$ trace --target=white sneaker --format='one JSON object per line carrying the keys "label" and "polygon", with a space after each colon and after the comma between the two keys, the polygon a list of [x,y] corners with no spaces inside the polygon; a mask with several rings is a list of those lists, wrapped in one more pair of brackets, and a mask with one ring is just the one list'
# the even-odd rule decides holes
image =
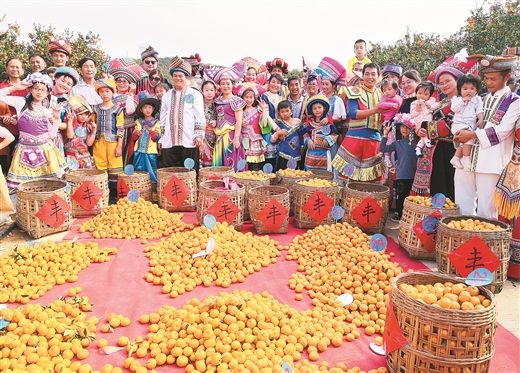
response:
{"label": "white sneaker", "polygon": [[455,157],[455,155],[450,161],[454,168],[463,169],[464,169],[464,165],[461,163],[461,159],[459,157]]}

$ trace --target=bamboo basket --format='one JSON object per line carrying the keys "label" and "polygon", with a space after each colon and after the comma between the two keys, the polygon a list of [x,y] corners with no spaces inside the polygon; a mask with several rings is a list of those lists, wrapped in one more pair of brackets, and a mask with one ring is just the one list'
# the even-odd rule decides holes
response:
{"label": "bamboo basket", "polygon": [[27,233],[32,237],[37,239],[52,234],[64,231],[70,230],[72,223],[71,215],[70,211],[66,212],[66,218],[62,224],[57,228],[53,228],[42,221],[35,215],[53,194],[56,194],[67,202],[70,210],[71,206],[70,196],[65,190],[67,183],[64,181],[53,179],[42,179],[38,180],[25,182],[19,185],[17,193],[16,220],[18,227]]}
{"label": "bamboo basket", "polygon": [[235,172],[233,167],[223,166],[216,166],[214,167],[209,167],[201,168],[199,171],[199,185],[203,182],[207,181],[209,180],[211,176],[215,175],[222,179],[225,177],[229,177],[234,176]]}
{"label": "bamboo basket", "polygon": [[[170,212],[179,211],[195,211],[197,202],[197,189],[196,174],[195,170],[189,170],[183,167],[170,167],[156,170],[158,179],[157,184],[157,189],[158,205],[163,209]],[[172,176],[176,176],[180,180],[184,182],[190,190],[186,199],[180,207],[169,202],[163,194],[163,191],[165,187],[170,180]]]}
{"label": "bamboo basket", "polygon": [[118,181],[123,179],[130,190],[136,190],[140,192],[140,197],[147,201],[152,201],[152,185],[149,173],[144,171],[135,171],[132,175],[128,175],[124,173],[118,173]]}
{"label": "bamboo basket", "polygon": [[[383,185],[363,182],[350,182],[344,187],[343,192],[341,205],[345,212],[342,222],[346,222],[352,226],[359,227],[364,233],[381,233],[384,229],[389,209],[389,201],[390,193],[389,188]],[[377,223],[369,229],[363,228],[351,215],[352,211],[368,196],[378,203],[383,210],[383,214]]]}
{"label": "bamboo basket", "polygon": [[[512,232],[511,228],[508,224],[495,220],[482,218],[474,216],[462,216],[448,217],[442,218],[439,224],[437,231],[436,251],[437,255],[437,266],[439,273],[444,273],[459,276],[460,275],[449,259],[448,254],[455,250],[463,244],[476,236],[480,237],[486,244],[497,256],[501,263],[499,267],[493,272],[494,280],[491,284],[486,286],[492,292],[496,294],[500,293],[507,278],[508,265],[510,257],[510,244],[512,236]],[[501,231],[475,231],[452,228],[448,227],[448,223],[455,220],[470,219],[470,218],[498,225],[505,229]]]}
{"label": "bamboo basket", "polygon": [[431,260],[435,260],[436,256],[435,252],[430,253],[426,250],[417,236],[413,228],[417,223],[438,210],[442,211],[443,217],[460,215],[460,210],[458,205],[454,208],[437,208],[420,205],[411,201],[405,200],[401,219],[399,223],[399,232],[398,241],[400,246],[405,249],[408,254],[411,258]]}
{"label": "bamboo basket", "polygon": [[340,188],[337,186],[323,187],[309,186],[303,185],[298,181],[294,186],[294,223],[297,228],[312,229],[319,225],[328,225],[336,223],[336,221],[332,216],[331,211],[321,223],[312,218],[307,212],[305,212],[303,207],[305,204],[316,190],[320,190],[334,201],[333,207],[338,204]]}
{"label": "bamboo basket", "polygon": [[72,218],[80,217],[93,216],[97,215],[108,206],[109,199],[108,176],[106,171],[94,169],[78,169],[80,170],[70,171],[65,175],[65,179],[71,182],[71,196],[73,196],[80,187],[84,181],[88,180],[101,189],[102,195],[98,202],[91,210],[87,210],[82,207],[71,197],[72,209]]}
{"label": "bamboo basket", "polygon": [[274,198],[289,211],[290,207],[290,193],[287,188],[279,186],[259,186],[261,187],[256,187],[249,190],[248,202],[251,219],[254,228],[258,234],[279,233],[288,233],[288,228],[289,215],[288,213],[283,223],[277,229],[273,230],[269,229],[257,218],[257,214]]}
{"label": "bamboo basket", "polygon": [[215,190],[214,187],[224,187],[224,181],[208,180],[199,184],[199,195],[197,205],[197,219],[199,224],[203,226],[203,221],[208,209],[212,206],[215,201],[219,199],[223,194],[227,195],[232,202],[239,208],[239,213],[230,225],[231,225],[238,231],[240,231],[242,227],[244,219],[245,187],[238,183],[239,189],[237,190]]}
{"label": "bamboo basket", "polygon": [[493,356],[495,350],[494,337],[498,312],[498,307],[493,294],[483,287],[477,287],[482,295],[492,303],[485,309],[468,311],[442,308],[420,302],[399,289],[401,284],[414,285],[423,285],[448,282],[455,283],[464,283],[464,279],[446,275],[441,275],[428,272],[417,272],[413,273],[405,273],[398,276],[392,285],[392,297],[396,318],[410,348],[422,354],[426,354],[445,361],[457,362],[461,360],[466,360],[471,362],[489,359]]}
{"label": "bamboo basket", "polygon": [[277,172],[277,178],[276,176],[277,184],[280,186],[287,188],[290,192],[290,215],[294,215],[294,187],[297,181],[303,180],[307,180],[317,177],[313,175],[304,177],[294,177],[280,176]]}
{"label": "bamboo basket", "polygon": [[238,174],[234,174],[232,177],[236,183],[239,183],[245,186],[246,190],[245,196],[245,200],[244,205],[245,203],[244,214],[244,220],[250,220],[250,215],[248,205],[248,191],[255,187],[262,186],[266,186],[270,185],[270,180],[269,178],[261,180],[257,179],[240,178],[236,176]]}
{"label": "bamboo basket", "polygon": [[329,171],[323,170],[312,170],[313,176],[313,178],[317,178],[326,180],[331,181],[335,180],[334,179],[334,173]]}

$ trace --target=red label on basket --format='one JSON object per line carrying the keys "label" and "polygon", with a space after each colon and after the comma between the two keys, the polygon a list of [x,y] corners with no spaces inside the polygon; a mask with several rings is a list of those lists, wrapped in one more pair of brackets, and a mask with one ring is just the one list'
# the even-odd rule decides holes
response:
{"label": "red label on basket", "polygon": [[313,219],[320,223],[324,220],[331,211],[335,203],[332,199],[322,192],[321,190],[317,189],[309,198],[307,202],[303,206],[303,210]]}
{"label": "red label on basket", "polygon": [[369,196],[368,196],[353,210],[351,214],[358,223],[364,228],[368,229],[372,227],[380,220],[384,213],[384,211],[378,203]]}
{"label": "red label on basket", "polygon": [[448,257],[455,268],[460,275],[465,278],[473,271],[480,268],[485,268],[492,272],[493,272],[500,266],[501,262],[497,256],[486,244],[480,237],[476,236],[460,246],[454,251],[447,255]]}
{"label": "red label on basket", "polygon": [[130,189],[122,178],[117,183],[117,198],[120,199],[125,198],[130,190]]}
{"label": "red label on basket", "polygon": [[99,201],[103,195],[103,191],[96,185],[90,181],[86,179],[80,186],[72,196],[72,197],[83,209],[88,210],[92,210]]}
{"label": "red label on basket", "polygon": [[400,327],[393,308],[392,293],[392,289],[388,295],[387,310],[385,322],[385,326],[383,335],[383,339],[385,350],[385,355],[389,354],[395,350],[409,345]]}
{"label": "red label on basket", "polygon": [[70,208],[69,204],[62,198],[56,194],[53,194],[47,201],[45,204],[43,204],[35,216],[45,223],[54,228],[60,227],[67,218],[69,216]]}
{"label": "red label on basket", "polygon": [[216,200],[210,208],[205,212],[212,215],[216,218],[217,222],[226,222],[230,224],[234,221],[240,211],[238,207],[232,202],[226,194],[223,194],[220,198]]}
{"label": "red label on basket", "polygon": [[264,225],[267,229],[273,231],[280,227],[284,222],[286,218],[289,211],[279,202],[273,198],[269,202],[257,215],[257,217]]}
{"label": "red label on basket", "polygon": [[435,212],[421,220],[413,227],[415,233],[427,252],[431,253],[435,251],[436,245],[436,236],[438,219],[442,218],[442,213],[440,210],[436,210]]}
{"label": "red label on basket", "polygon": [[172,175],[168,182],[163,189],[162,193],[167,200],[172,204],[178,207],[182,206],[189,194],[189,189],[187,185],[181,180],[174,175]]}
{"label": "red label on basket", "polygon": [[221,180],[221,179],[218,175],[214,174],[212,174],[209,178],[208,180]]}

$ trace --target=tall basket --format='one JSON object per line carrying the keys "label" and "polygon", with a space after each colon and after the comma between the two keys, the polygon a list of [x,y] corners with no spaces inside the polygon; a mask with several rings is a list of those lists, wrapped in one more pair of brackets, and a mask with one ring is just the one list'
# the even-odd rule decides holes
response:
{"label": "tall basket", "polygon": [[123,180],[130,190],[136,190],[140,192],[140,197],[147,201],[152,201],[152,185],[149,173],[144,171],[135,171],[132,175],[128,175],[124,173],[118,173],[118,181]]}
{"label": "tall basket", "polygon": [[[158,180],[157,184],[158,204],[162,209],[170,212],[177,211],[195,211],[197,202],[197,193],[196,170],[189,170],[183,167],[170,167],[168,168],[157,169],[157,174]],[[164,189],[172,177],[173,175],[185,183],[190,190],[188,196],[180,207],[169,202],[163,193]]]}
{"label": "tall basket", "polygon": [[238,174],[234,174],[233,177],[236,183],[244,185],[246,189],[245,200],[244,220],[250,220],[250,214],[248,206],[248,191],[256,187],[262,186],[266,186],[270,185],[270,178],[260,179],[252,179],[237,177]]}
{"label": "tall basket", "polygon": [[320,222],[317,221],[313,218],[304,210],[304,206],[315,191],[318,189],[334,201],[333,206],[338,204],[340,189],[338,186],[333,186],[321,187],[303,185],[299,180],[294,187],[294,223],[296,228],[312,229],[319,225],[328,225],[336,223],[330,211],[324,220]]}
{"label": "tall basket", "polygon": [[[462,216],[446,217],[441,219],[437,231],[436,249],[437,259],[437,266],[439,273],[444,273],[459,276],[461,276],[449,259],[448,255],[466,242],[477,236],[485,242],[492,252],[496,254],[501,263],[497,269],[493,272],[493,282],[486,287],[496,294],[500,293],[507,278],[508,265],[510,257],[509,249],[512,236],[512,229],[508,224],[495,220],[472,216]],[[449,222],[464,219],[475,219],[500,226],[504,230],[496,231],[478,231],[453,228],[447,226]]]}
{"label": "tall basket", "polygon": [[294,188],[297,182],[301,180],[307,180],[317,177],[313,175],[309,176],[295,177],[284,176],[280,176],[277,172],[277,181],[278,185],[287,188],[290,192],[290,214],[293,215],[294,213]]}
{"label": "tall basket", "polygon": [[261,186],[250,189],[248,193],[248,202],[251,219],[254,228],[258,234],[283,233],[288,233],[288,227],[289,215],[288,213],[283,223],[277,228],[273,230],[266,227],[262,221],[257,216],[259,212],[266,207],[273,198],[277,201],[289,211],[290,207],[290,194],[287,188],[279,186],[272,186]]}
{"label": "tall basket", "polygon": [[83,182],[88,180],[101,189],[102,195],[98,202],[92,209],[88,210],[84,209],[74,198],[71,198],[72,206],[72,218],[80,217],[93,216],[97,215],[108,206],[109,199],[108,176],[106,171],[94,169],[77,169],[79,170],[69,171],[65,176],[65,180],[70,181],[71,183],[71,195],[72,197],[81,186]]}
{"label": "tall basket", "polygon": [[197,219],[199,224],[203,225],[204,221],[204,217],[208,214],[207,211],[222,195],[227,195],[230,200],[238,207],[239,213],[231,223],[231,225],[238,231],[240,231],[242,227],[244,219],[245,187],[238,183],[239,189],[235,190],[214,190],[218,187],[224,187],[225,185],[223,181],[210,180],[200,183],[199,188],[199,194],[197,206]]}
{"label": "tall basket", "polygon": [[399,232],[398,241],[400,246],[403,247],[411,258],[431,260],[435,260],[436,255],[435,251],[431,253],[426,250],[413,229],[415,225],[426,217],[438,210],[442,213],[443,217],[450,216],[455,216],[460,214],[460,210],[458,206],[454,208],[437,208],[426,206],[422,206],[416,203],[406,200],[405,201],[401,219],[399,223]]}
{"label": "tall basket", "polygon": [[69,230],[72,224],[71,213],[67,212],[66,218],[62,224],[55,229],[39,219],[36,214],[45,203],[55,194],[67,202],[70,209],[71,205],[70,195],[66,191],[67,182],[54,179],[41,179],[39,180],[24,182],[18,186],[16,212],[16,222],[19,228],[26,232],[32,237],[37,239],[41,237],[60,232]]}
{"label": "tall basket", "polygon": [[217,166],[213,167],[209,167],[201,168],[199,171],[199,184],[206,181],[210,180],[210,178],[214,175],[222,179],[225,177],[229,177],[234,176],[235,172],[233,167],[223,166]]}
{"label": "tall basket", "polygon": [[[363,182],[350,182],[344,187],[343,192],[341,206],[344,210],[344,216],[341,222],[346,222],[355,227],[359,227],[364,233],[381,233],[384,229],[389,209],[389,203],[390,193],[389,188],[383,185]],[[351,214],[354,209],[369,196],[383,209],[383,214],[376,224],[370,228],[367,229],[362,227]]]}

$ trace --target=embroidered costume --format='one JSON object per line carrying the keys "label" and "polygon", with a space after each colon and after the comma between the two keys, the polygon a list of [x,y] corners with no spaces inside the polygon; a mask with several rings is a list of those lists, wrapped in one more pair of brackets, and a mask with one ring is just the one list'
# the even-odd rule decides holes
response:
{"label": "embroidered costume", "polygon": [[134,135],[133,139],[135,144],[134,153],[134,160],[133,162],[135,170],[140,171],[145,171],[149,173],[152,182],[157,182],[157,156],[158,152],[157,143],[159,141],[161,132],[160,123],[157,117],[150,121],[143,119],[136,119],[134,131],[142,131],[140,138]]}
{"label": "embroidered costume", "polygon": [[303,126],[302,122],[298,118],[294,118],[295,125],[294,126],[280,119],[276,121],[276,123],[280,130],[286,130],[287,132],[284,141],[279,140],[275,141],[270,140],[274,143],[276,142],[279,150],[277,160],[277,170],[287,168],[287,161],[291,159],[291,158],[297,161],[301,161],[301,148],[302,144],[301,137],[301,133]]}
{"label": "embroidered costume", "polygon": [[216,108],[214,103],[209,104],[204,101],[204,115],[206,119],[205,135],[204,140],[204,147],[200,159],[200,163],[201,167],[211,167],[212,165],[213,153],[216,140],[215,129],[209,122],[212,121],[216,121]]}

